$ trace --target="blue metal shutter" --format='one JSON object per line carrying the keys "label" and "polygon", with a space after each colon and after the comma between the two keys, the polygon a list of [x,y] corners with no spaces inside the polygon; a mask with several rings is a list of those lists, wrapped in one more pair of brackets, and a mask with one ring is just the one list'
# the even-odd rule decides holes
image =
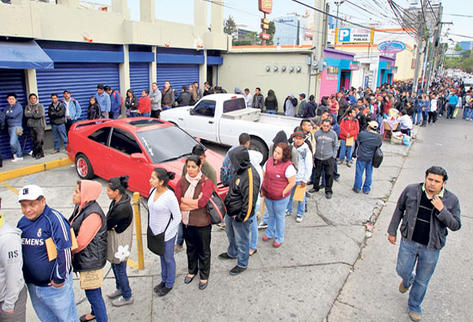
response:
{"label": "blue metal shutter", "polygon": [[[26,105],[27,101],[25,86],[25,74],[24,70],[8,69],[0,69],[0,110],[4,112],[8,105],[6,97],[9,93],[16,93],[18,102],[22,105],[23,109]],[[4,158],[11,158],[12,156],[9,141],[9,136],[7,130],[3,131],[0,131],[0,152]],[[20,139],[20,143],[23,148],[24,153],[31,151],[31,140],[26,128],[24,126],[25,134]],[[26,145],[25,144],[25,139],[27,140]]]}
{"label": "blue metal shutter", "polygon": [[[81,115],[81,119],[87,119],[87,113],[90,97],[96,94],[97,84],[101,83],[110,86],[114,89],[119,90],[120,86],[119,73],[119,69],[118,64],[111,64],[102,63],[98,64],[64,63],[55,63],[55,68],[52,70],[37,70],[37,81],[39,100],[44,106],[46,110],[51,103],[50,94],[57,93],[61,100],[63,91],[67,89],[71,92],[71,96],[79,102],[82,110]],[[48,125],[50,118],[46,117]]]}
{"label": "blue metal shutter", "polygon": [[164,88],[164,82],[169,80],[173,89],[180,93],[183,85],[189,86],[193,82],[199,82],[199,65],[195,65],[193,64],[189,65],[167,64],[157,64],[157,82],[160,89]]}
{"label": "blue metal shutter", "polygon": [[130,63],[130,84],[131,88],[134,92],[135,96],[141,97],[141,91],[145,89],[150,90],[149,71],[149,63]]}

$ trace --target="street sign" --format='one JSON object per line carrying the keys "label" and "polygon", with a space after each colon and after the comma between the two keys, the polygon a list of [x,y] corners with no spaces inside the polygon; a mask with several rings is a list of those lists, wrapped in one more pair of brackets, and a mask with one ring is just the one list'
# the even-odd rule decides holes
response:
{"label": "street sign", "polygon": [[259,11],[260,11],[266,14],[271,14],[272,10],[272,0],[260,0],[258,1],[259,7]]}
{"label": "street sign", "polygon": [[373,29],[359,28],[337,28],[336,35],[336,43],[342,43],[340,44],[349,43],[356,43],[360,44],[365,43],[365,44],[369,43],[373,44],[374,33]]}
{"label": "street sign", "polygon": [[261,35],[259,35],[261,39],[265,40],[269,40],[270,38],[270,34],[263,32],[261,33],[259,34]]}
{"label": "street sign", "polygon": [[406,44],[400,41],[394,40],[392,41],[385,41],[378,44],[377,47],[378,51],[385,53],[397,53],[401,52],[406,49]]}

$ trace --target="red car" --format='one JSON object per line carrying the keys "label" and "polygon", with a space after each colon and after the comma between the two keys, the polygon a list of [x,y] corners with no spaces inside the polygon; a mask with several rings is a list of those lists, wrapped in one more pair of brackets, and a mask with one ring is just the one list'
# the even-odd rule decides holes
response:
{"label": "red car", "polygon": [[[77,173],[81,179],[90,179],[96,176],[107,179],[125,174],[129,176],[129,190],[138,192],[143,196],[148,197],[150,188],[149,179],[153,169],[157,167],[162,167],[169,171],[175,172],[175,179],[169,183],[172,188],[180,178],[186,158],[191,155],[192,148],[197,144],[201,144],[185,131],[171,123],[153,118],[139,117],[113,120],[109,119],[103,119],[83,121],[74,124],[69,131],[69,141],[67,147],[68,157],[75,163]],[[207,148],[206,153],[206,159],[216,170],[219,181],[219,170],[225,157]],[[224,189],[219,188],[218,194],[225,195]]]}

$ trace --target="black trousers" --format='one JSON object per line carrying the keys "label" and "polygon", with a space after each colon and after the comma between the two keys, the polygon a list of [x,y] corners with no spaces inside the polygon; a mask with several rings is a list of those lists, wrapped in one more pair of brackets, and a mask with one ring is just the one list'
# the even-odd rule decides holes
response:
{"label": "black trousers", "polygon": [[160,118],[160,114],[161,110],[152,110],[150,116],[156,118],[160,119],[158,118]]}
{"label": "black trousers", "polygon": [[33,155],[34,157],[41,156],[39,157],[44,157],[43,147],[44,141],[44,128],[36,127],[31,127],[30,130],[32,139],[33,147]]}
{"label": "black trousers", "polygon": [[314,189],[318,190],[319,188],[320,179],[321,175],[323,169],[325,173],[325,192],[328,193],[328,192],[332,193],[333,178],[334,166],[334,159],[332,158],[328,158],[330,159],[324,160],[315,159],[315,172],[314,185]]}
{"label": "black trousers", "polygon": [[436,111],[434,112],[428,112],[428,123],[430,124],[431,122],[435,123],[437,119],[437,113]]}
{"label": "black trousers", "polygon": [[210,272],[211,256],[210,241],[211,243],[211,225],[200,227],[183,225],[183,233],[186,244],[186,248],[188,261],[188,273],[194,275],[200,272],[200,280],[207,280]]}

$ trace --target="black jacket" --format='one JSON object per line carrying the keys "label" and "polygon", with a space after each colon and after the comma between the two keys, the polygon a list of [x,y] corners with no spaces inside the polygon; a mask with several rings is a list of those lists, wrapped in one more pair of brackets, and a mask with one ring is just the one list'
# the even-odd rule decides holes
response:
{"label": "black jacket", "polygon": [[370,132],[365,130],[360,132],[357,138],[359,144],[357,154],[357,160],[367,162],[372,161],[374,153],[377,147],[382,145],[381,135],[377,133]]}
{"label": "black jacket", "polygon": [[183,91],[179,96],[176,101],[177,101],[179,107],[180,106],[189,106],[191,102],[192,97],[190,93],[187,91]]}
{"label": "black jacket", "polygon": [[114,199],[109,206],[109,210],[107,214],[107,230],[111,230],[115,228],[116,233],[121,233],[127,229],[132,222],[133,216],[133,211],[130,203],[130,199],[129,195],[125,193],[117,204]]}
{"label": "black jacket", "polygon": [[55,108],[53,104],[50,104],[48,110],[48,114],[50,121],[51,124],[58,125],[65,124],[65,106],[60,101],[56,107]]}
{"label": "black jacket", "polygon": [[102,220],[102,226],[89,244],[81,251],[73,255],[72,265],[75,272],[96,270],[104,267],[106,263],[107,247],[107,231],[106,218],[101,208],[96,201],[92,201],[82,208],[78,215],[79,205],[76,206],[69,222],[75,217],[76,217],[71,226],[73,229],[76,236],[78,235],[81,224],[86,217],[93,213],[99,214]]}
{"label": "black jacket", "polygon": [[243,146],[238,146],[232,150],[229,156],[235,171],[233,175],[229,190],[225,199],[225,205],[227,209],[227,215],[234,217],[237,222],[245,222],[254,215],[254,209],[259,194],[260,180],[258,173],[251,165],[248,150]]}

